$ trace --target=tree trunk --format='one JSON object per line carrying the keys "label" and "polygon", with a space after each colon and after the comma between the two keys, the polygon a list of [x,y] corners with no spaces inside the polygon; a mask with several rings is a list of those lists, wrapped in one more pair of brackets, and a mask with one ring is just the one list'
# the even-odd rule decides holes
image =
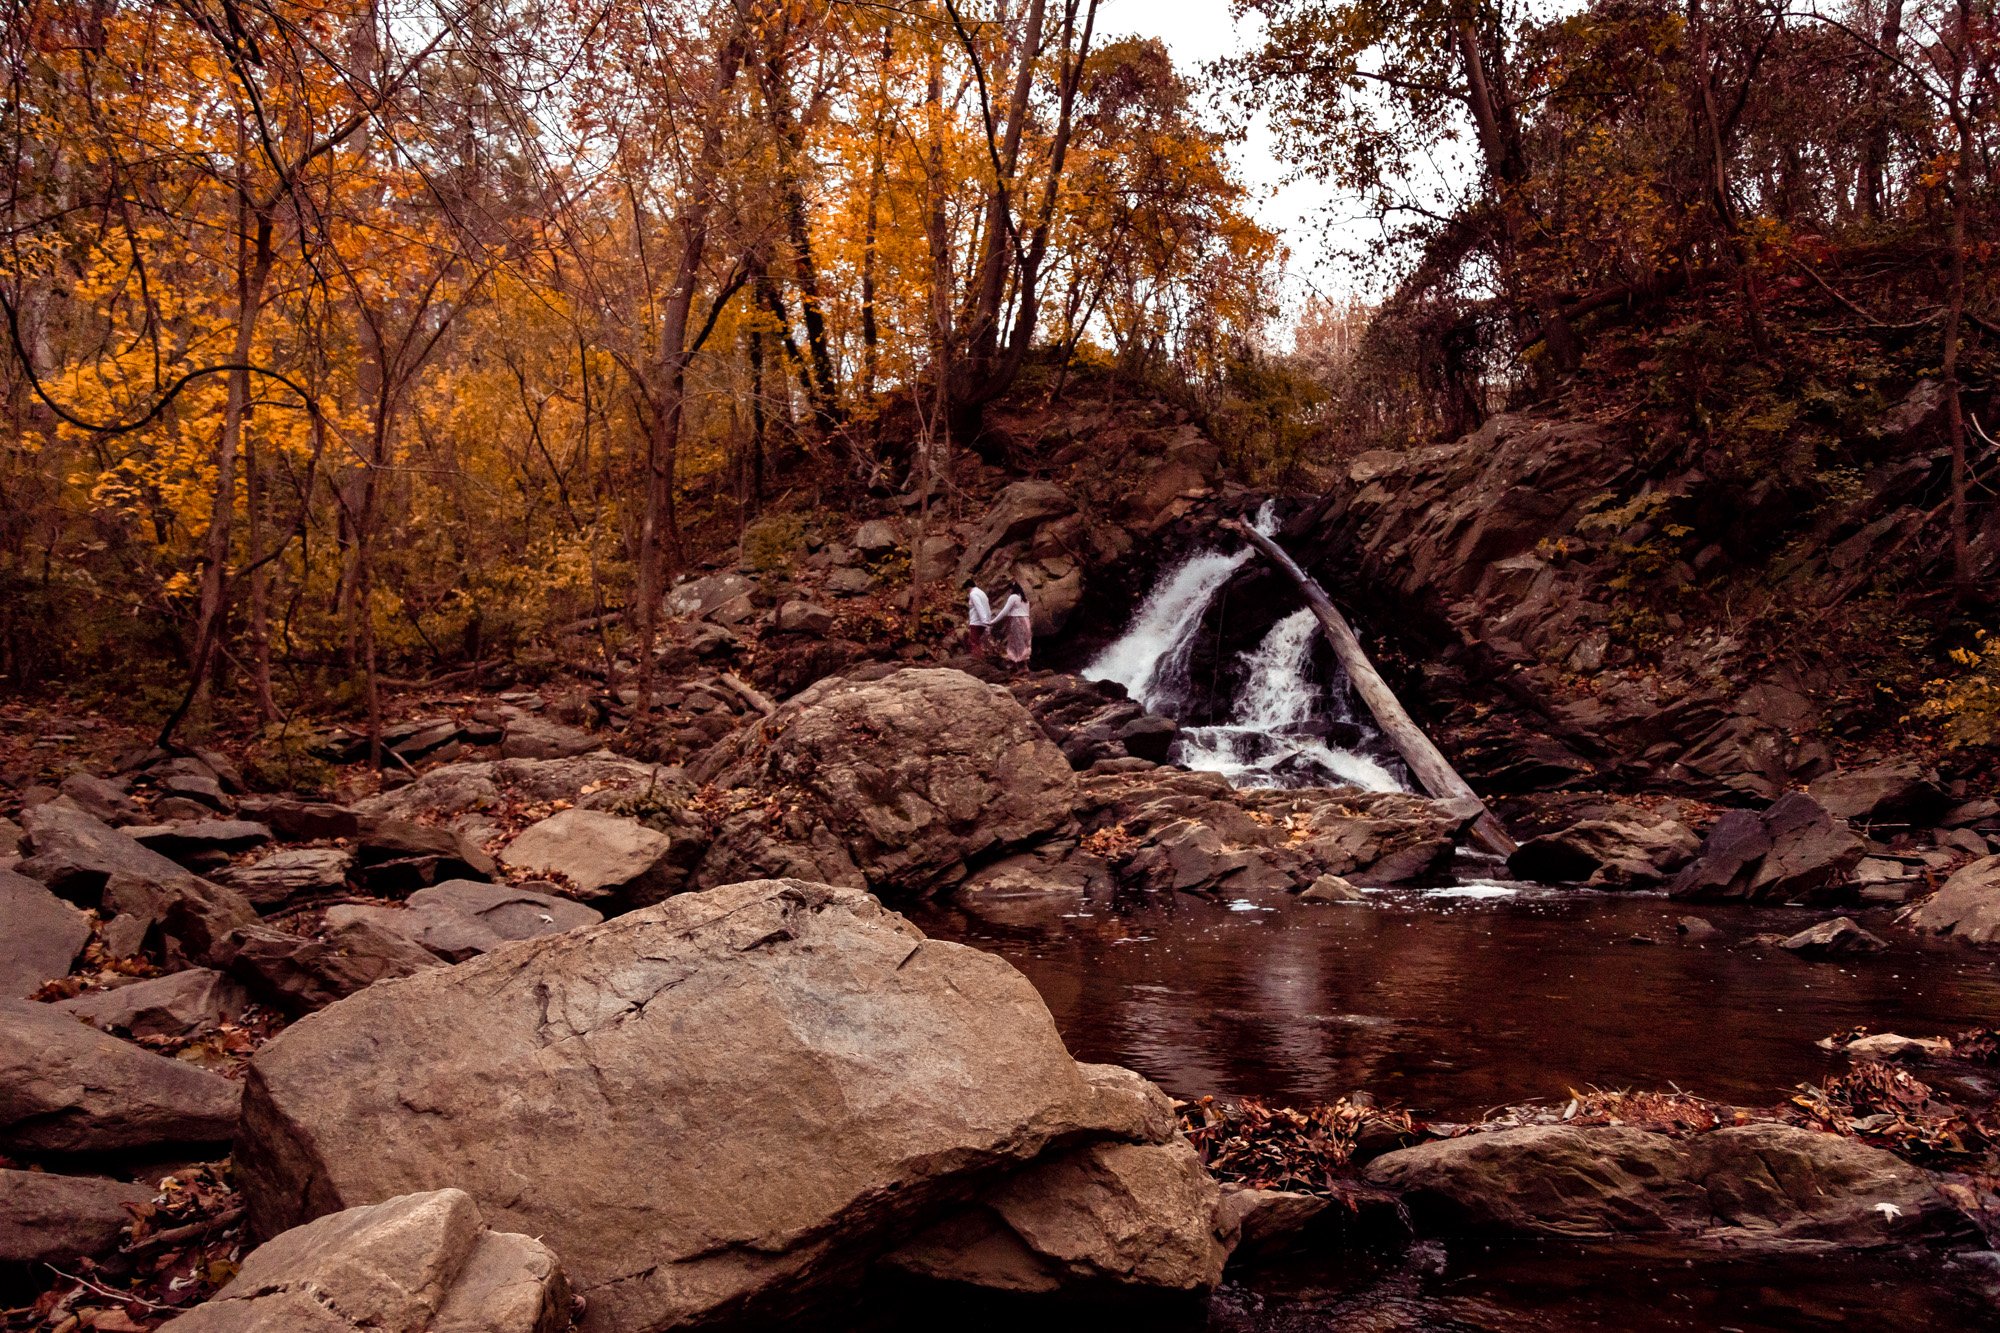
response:
{"label": "tree trunk", "polygon": [[1948,527],[1955,595],[1962,604],[1971,602],[1975,589],[1968,537],[1967,504],[1969,474],[1966,431],[1959,373],[1966,301],[1966,260],[1967,222],[1974,182],[1974,137],[1972,111],[1967,104],[1965,81],[1973,61],[1973,40],[1969,0],[1959,0],[1956,11],[1953,63],[1948,108],[1956,133],[1956,160],[1952,174],[1951,237],[1949,269],[1949,296],[1942,339],[1941,374],[1951,461]]}
{"label": "tree trunk", "polygon": [[632,722],[642,726],[649,717],[656,666],[655,646],[662,593],[662,531],[675,557],[681,551],[672,490],[685,405],[686,372],[691,358],[686,339],[708,240],[710,217],[715,203],[726,94],[735,81],[744,54],[740,33],[726,44],[719,57],[714,84],[706,101],[697,189],[680,221],[681,243],[672,285],[662,309],[655,366],[644,389],[649,399],[650,419],[645,452],[645,492],[639,542],[639,655]]}
{"label": "tree trunk", "polygon": [[[1891,60],[1883,58],[1876,61],[1869,80],[1866,104],[1874,118],[1865,144],[1858,188],[1860,208],[1871,221],[1879,221],[1886,211],[1885,180],[1890,143],[1888,110],[1884,105],[1894,69]],[[1883,52],[1894,53],[1900,45],[1902,32],[1903,0],[1887,0],[1879,45]]]}
{"label": "tree trunk", "polygon": [[266,284],[274,261],[270,210],[252,205],[244,185],[239,184],[238,309],[222,426],[215,453],[216,479],[211,504],[187,693],[159,732],[158,743],[165,747],[193,704],[208,687],[220,657],[219,649],[229,608],[227,575],[236,487],[236,468],[249,398],[249,366]]}
{"label": "tree trunk", "polygon": [[1275,542],[1238,521],[1228,520],[1222,526],[1244,537],[1295,582],[1319,622],[1342,667],[1381,728],[1406,761],[1413,775],[1432,797],[1448,800],[1470,800],[1481,809],[1472,831],[1480,843],[1497,855],[1511,855],[1519,846],[1476,793],[1411,718],[1371,662],[1350,625],[1313,578]]}

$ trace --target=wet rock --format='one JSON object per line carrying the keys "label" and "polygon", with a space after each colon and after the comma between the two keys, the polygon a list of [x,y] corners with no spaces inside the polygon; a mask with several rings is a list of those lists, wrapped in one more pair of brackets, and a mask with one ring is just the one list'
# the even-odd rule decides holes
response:
{"label": "wet rock", "polygon": [[287,841],[304,842],[353,838],[359,833],[361,816],[354,811],[339,805],[322,802],[311,802],[279,797],[251,797],[239,804],[239,815],[267,826],[277,838]]}
{"label": "wet rock", "polygon": [[1881,823],[1928,824],[1952,804],[1938,782],[1938,773],[1914,761],[1899,761],[1834,772],[1812,782],[1808,791],[1834,818],[1870,824]]}
{"label": "wet rock", "polygon": [[1314,903],[1349,903],[1366,901],[1363,892],[1341,877],[1332,875],[1322,875],[1299,894],[1300,901]]}
{"label": "wet rock", "polygon": [[1433,874],[1447,863],[1477,811],[1402,793],[1366,793],[1351,789],[1237,790],[1218,774],[1187,772],[1141,765],[1137,771],[1092,770],[1080,783],[1079,814],[1092,829],[1121,829],[1138,847],[1113,864],[1121,883],[1137,889],[1219,893],[1304,887],[1323,875],[1337,875],[1360,887],[1379,887]]}
{"label": "wet rock", "polygon": [[773,627],[779,632],[803,634],[821,637],[832,634],[838,618],[831,609],[808,601],[794,600],[783,603],[777,611]]}
{"label": "wet rock", "polygon": [[1294,1247],[1308,1228],[1330,1208],[1332,1202],[1324,1197],[1288,1191],[1254,1189],[1224,1184],[1216,1218],[1217,1229],[1226,1235],[1233,1231],[1237,1239],[1231,1254],[1232,1262],[1262,1258]]}
{"label": "wet rock", "polygon": [[963,910],[993,924],[1023,926],[1055,923],[1065,915],[1081,911],[1093,900],[1107,900],[1115,886],[1108,867],[1102,858],[1081,850],[1073,840],[1061,839],[989,863],[963,881],[954,891],[953,902]]}
{"label": "wet rock", "polygon": [[437,956],[399,933],[388,931],[371,921],[349,919],[330,925],[319,937],[309,938],[257,924],[233,932],[218,954],[220,962],[262,1001],[292,1014],[315,1012],[381,981],[407,976],[444,965]]}
{"label": "wet rock", "polygon": [[186,878],[189,873],[173,861],[104,823],[65,796],[27,809],[22,816],[32,854],[16,869],[45,883],[52,891],[84,906],[95,906],[108,879],[115,873],[144,879],[171,880]]}
{"label": "wet rock", "polygon": [[1951,875],[1937,893],[1922,901],[1904,915],[1907,923],[1918,930],[1949,935],[1979,944],[2000,943],[2000,856],[1991,856],[1966,865]]}
{"label": "wet rock", "polygon": [[1058,830],[1070,821],[1076,779],[1061,754],[1008,692],[951,669],[900,669],[871,680],[832,679],[813,686],[731,741],[722,742],[703,763],[715,765],[717,786],[786,793],[805,830],[802,837],[771,821],[723,822],[702,874],[705,883],[717,883],[722,869],[765,868],[782,851],[770,844],[781,837],[801,860],[825,865],[821,844],[836,846],[873,887],[918,890],[958,876],[966,860]]}
{"label": "wet rock", "polygon": [[112,1152],[226,1142],[235,1132],[239,1099],[237,1087],[226,1079],[102,1033],[51,1006],[0,1000],[0,1151],[16,1154],[59,1154]]}
{"label": "wet rock", "polygon": [[0,1277],[9,1266],[69,1265],[78,1259],[99,1257],[115,1250],[134,1215],[128,1208],[150,1203],[154,1192],[145,1187],[102,1178],[0,1169]]}
{"label": "wet rock", "polygon": [[1854,1061],[1916,1061],[1947,1058],[1952,1054],[1952,1043],[1944,1039],[1911,1038],[1892,1033],[1862,1035],[1844,1043],[1831,1038],[1816,1043],[1823,1048],[1840,1051]]}
{"label": "wet rock", "polygon": [[1686,941],[1692,943],[1704,942],[1718,938],[1720,933],[1710,922],[1703,918],[1691,916],[1682,916],[1676,923],[1676,932]]}
{"label": "wet rock", "polygon": [[313,1215],[453,1181],[478,1200],[490,1223],[543,1237],[558,1253],[589,1306],[591,1328],[660,1329],[717,1320],[768,1327],[824,1300],[825,1289],[907,1240],[921,1221],[1051,1150],[1071,1151],[1101,1140],[1164,1142],[1173,1124],[1165,1097],[1131,1074],[1075,1064],[1033,986],[998,957],[929,939],[864,893],[796,882],[759,882],[679,896],[631,914],[365,992],[289,1028],[254,1056],[246,1088],[247,1125],[235,1159],[255,1232],[265,1235]]}
{"label": "wet rock", "polygon": [[126,784],[85,773],[74,773],[65,778],[60,787],[60,792],[99,820],[114,826],[144,823],[147,818],[146,812],[130,795]]}
{"label": "wet rock", "polygon": [[106,1032],[137,1038],[153,1037],[176,1038],[193,1036],[241,1019],[250,999],[240,984],[212,969],[194,968],[101,991],[88,992],[53,1006]]}
{"label": "wet rock", "polygon": [[1674,898],[1702,900],[1743,900],[1759,902],[1824,901],[1841,896],[1850,887],[1852,873],[1867,851],[1864,842],[1807,794],[1795,792],[1783,796],[1760,814],[1731,810],[1719,818],[1704,841],[1700,855],[1674,878],[1668,889]]}
{"label": "wet rock", "polygon": [[1600,889],[1645,889],[1657,887],[1696,857],[1701,840],[1681,822],[1633,810],[1615,817],[1582,820],[1564,829],[1527,840],[1509,859],[1509,869],[1521,879],[1547,883],[1578,883]]}
{"label": "wet rock", "polygon": [[501,743],[502,755],[508,759],[557,759],[582,755],[601,748],[599,741],[584,731],[541,718],[523,716],[509,721],[506,725]]}
{"label": "wet rock", "polygon": [[889,1256],[891,1266],[927,1278],[1004,1291],[1092,1295],[1108,1288],[1134,1288],[1163,1293],[1204,1293],[1217,1285],[1230,1248],[1216,1226],[1220,1192],[1185,1139],[1159,1145],[1097,1144],[1022,1172],[966,1210],[952,1216]]}
{"label": "wet rock", "polygon": [[0,999],[25,998],[48,980],[68,975],[72,964],[91,939],[91,921],[85,913],[56,897],[40,882],[7,870],[0,870]]}
{"label": "wet rock", "polygon": [[1170,718],[1147,714],[1134,719],[1117,730],[1116,738],[1129,755],[1162,764],[1168,760],[1172,747],[1179,735],[1179,725]]}
{"label": "wet rock", "polygon": [[214,873],[215,880],[238,892],[260,910],[271,911],[299,899],[338,891],[345,886],[356,857],[345,848],[292,848],[278,851],[246,864],[227,867]]}
{"label": "wet rock", "polygon": [[1718,1129],[1683,1140],[1626,1127],[1532,1126],[1443,1140],[1388,1154],[1365,1168],[1365,1180],[1401,1192],[1420,1233],[1521,1235],[1578,1238],[1651,1235],[1751,1251],[1787,1252],[1803,1248],[1870,1248],[1957,1234],[1965,1224],[1921,1171],[1889,1153],[1853,1140],[1785,1125],[1758,1124]]}
{"label": "wet rock", "polygon": [[489,1230],[474,1200],[458,1189],[404,1195],[325,1216],[277,1236],[248,1254],[235,1278],[206,1303],[164,1325],[175,1333],[275,1333],[278,1329],[322,1333],[558,1333],[571,1327],[571,1300],[559,1259],[547,1246],[529,1236]]}
{"label": "wet rock", "polygon": [[673,890],[676,873],[671,858],[673,840],[634,819],[593,810],[572,809],[559,812],[523,830],[501,854],[501,862],[511,870],[530,874],[559,876],[586,898],[614,897],[637,906],[658,900]]}
{"label": "wet rock", "polygon": [[403,908],[345,904],[329,909],[325,920],[334,929],[352,920],[366,921],[389,933],[399,935],[449,962],[461,962],[507,943],[595,924],[603,920],[601,913],[573,901],[517,887],[465,881],[454,881],[417,891]]}
{"label": "wet rock", "polygon": [[1784,939],[1779,946],[1802,957],[1819,958],[1842,956],[1856,953],[1877,952],[1888,948],[1887,943],[1858,925],[1849,917],[1841,916],[1820,923]]}

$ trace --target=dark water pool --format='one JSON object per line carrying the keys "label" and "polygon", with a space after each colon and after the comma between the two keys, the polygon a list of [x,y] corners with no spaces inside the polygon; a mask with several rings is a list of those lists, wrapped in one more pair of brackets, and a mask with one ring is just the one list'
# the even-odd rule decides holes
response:
{"label": "dark water pool", "polygon": [[[1177,1095],[1250,1094],[1290,1103],[1326,1101],[1359,1088],[1433,1118],[1471,1119],[1498,1105],[1585,1088],[1669,1087],[1740,1104],[1767,1104],[1838,1063],[1813,1043],[1856,1024],[1924,1036],[2000,1021],[2000,964],[1963,946],[1919,942],[1878,915],[1859,918],[1896,945],[1888,953],[1815,963],[1748,941],[1758,933],[1792,933],[1828,914],[1798,909],[1692,908],[1660,898],[1472,887],[1423,892],[1380,892],[1361,905],[1305,905],[1287,895],[1225,904],[1180,894],[1115,905],[1004,903],[981,918],[945,905],[910,913],[928,933],[984,947],[1009,959],[1038,986],[1077,1058],[1131,1065]],[[1697,911],[1721,933],[1699,944],[1676,934],[1677,919]]]}
{"label": "dark water pool", "polygon": [[[1471,1119],[1504,1104],[1590,1087],[1678,1088],[1728,1102],[1763,1106],[1842,1064],[1814,1042],[1857,1024],[1921,1037],[2000,1022],[2000,965],[1991,954],[1912,938],[1878,912],[1858,919],[1893,944],[1887,953],[1809,963],[1751,937],[1800,930],[1826,911],[1685,906],[1657,898],[1473,885],[1451,890],[1376,893],[1360,905],[1312,906],[1287,897],[1229,903],[1179,896],[1110,903],[1023,899],[984,904],[978,913],[936,904],[909,913],[929,933],[999,952],[1034,980],[1078,1059],[1128,1064],[1183,1098],[1222,1092],[1303,1104],[1362,1089],[1436,1119]],[[1453,1246],[1381,1254],[1309,1253],[1227,1285],[1194,1321],[1211,1333],[1547,1333],[1602,1329],[1633,1333],[2000,1329],[2000,1271],[1991,1255],[1912,1254],[1743,1260],[1567,1245]],[[1696,943],[1675,930],[1682,915],[1702,915],[1719,934]]]}

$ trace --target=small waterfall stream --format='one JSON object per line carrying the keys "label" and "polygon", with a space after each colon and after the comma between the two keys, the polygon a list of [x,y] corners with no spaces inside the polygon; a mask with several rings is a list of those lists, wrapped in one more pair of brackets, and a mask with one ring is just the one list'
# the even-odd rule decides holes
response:
{"label": "small waterfall stream", "polygon": [[[1219,772],[1237,786],[1351,785],[1379,791],[1402,790],[1403,785],[1387,767],[1365,754],[1329,743],[1328,731],[1335,727],[1372,735],[1350,715],[1343,692],[1314,679],[1313,656],[1318,639],[1313,613],[1303,608],[1279,621],[1256,648],[1238,658],[1243,685],[1225,723],[1185,726],[1174,758],[1190,768]],[[1189,667],[1208,607],[1253,553],[1247,548],[1233,553],[1201,548],[1164,572],[1137,611],[1130,627],[1083,670],[1086,678],[1118,681],[1148,710],[1177,717],[1186,711],[1192,694]],[[1276,529],[1273,508],[1268,502],[1253,519],[1253,527],[1269,536]]]}

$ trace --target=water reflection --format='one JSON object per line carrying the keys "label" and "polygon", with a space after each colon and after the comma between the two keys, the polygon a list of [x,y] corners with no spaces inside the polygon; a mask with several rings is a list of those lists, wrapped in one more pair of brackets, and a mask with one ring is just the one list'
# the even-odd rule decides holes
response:
{"label": "water reflection", "polygon": [[1723,933],[1702,943],[1683,942],[1673,927],[1686,908],[1658,898],[1618,897],[1487,884],[1442,891],[1374,894],[1366,905],[1308,905],[1286,896],[1217,903],[1182,895],[1094,909],[1071,899],[1061,911],[1008,910],[1002,924],[935,904],[910,913],[928,932],[998,951],[1034,980],[1078,1059],[1129,1064],[1182,1097],[1222,1091],[1296,1102],[1326,1101],[1359,1088],[1432,1117],[1468,1118],[1515,1100],[1563,1095],[1568,1087],[1676,1087],[1726,1101],[1763,1105],[1834,1065],[1813,1043],[1830,1032],[1860,1024],[1922,1036],[2000,1020],[2000,970],[1991,959],[1961,947],[1924,945],[1879,918],[1864,923],[1897,944],[1888,954],[1817,964],[1748,941],[1759,932],[1793,932],[1824,914],[1788,909],[1715,908],[1704,913]]}

